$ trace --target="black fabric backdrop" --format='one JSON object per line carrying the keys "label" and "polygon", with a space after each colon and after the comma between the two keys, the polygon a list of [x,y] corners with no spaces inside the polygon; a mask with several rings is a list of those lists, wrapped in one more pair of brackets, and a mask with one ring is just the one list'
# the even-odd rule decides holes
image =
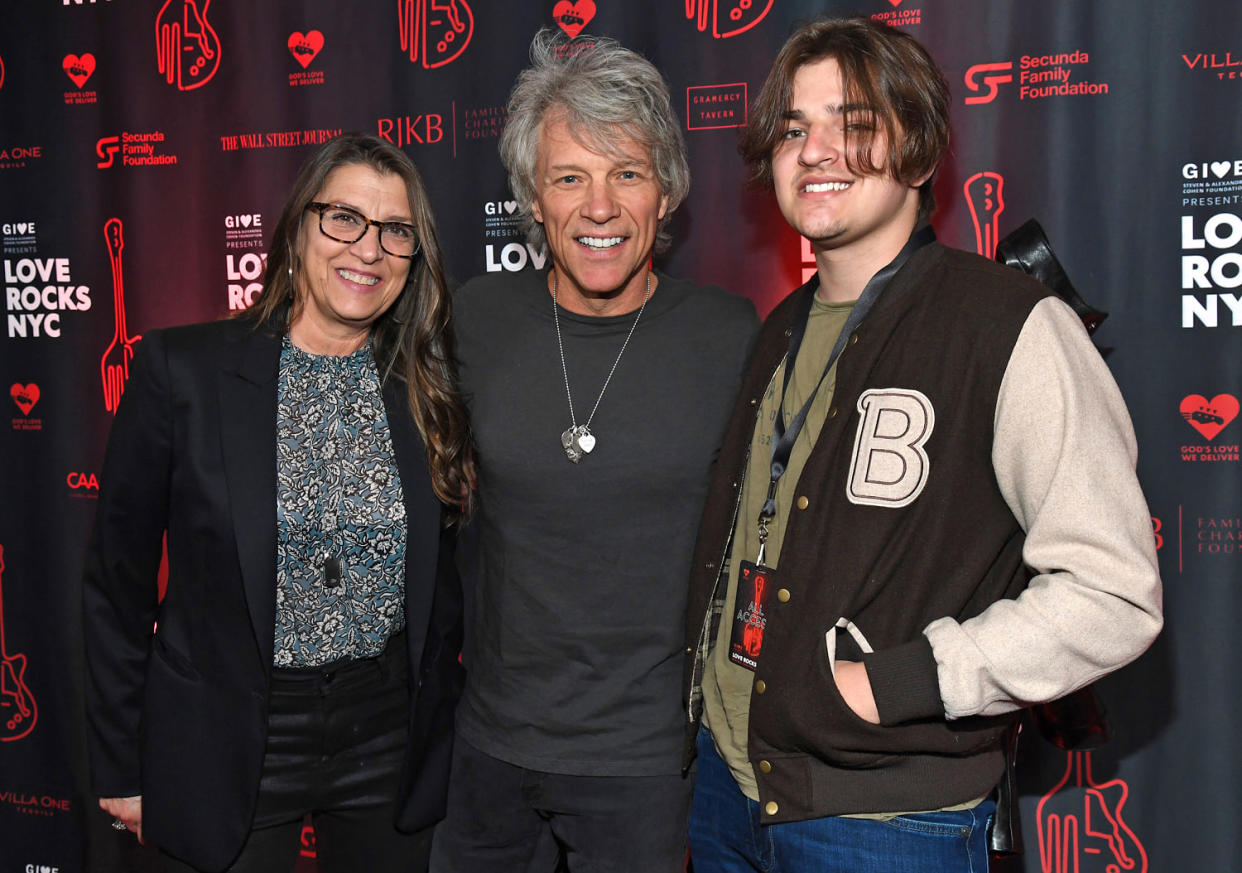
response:
{"label": "black fabric backdrop", "polygon": [[296,168],[315,145],[341,129],[379,132],[407,150],[425,174],[455,279],[544,261],[519,238],[496,149],[507,93],[532,35],[541,25],[616,37],[651,58],[666,74],[685,127],[695,185],[673,224],[677,243],[661,264],[670,272],[751,296],[765,314],[813,266],[808,251],[781,218],[769,194],[746,189],[734,137],[769,63],[795,21],[819,11],[876,15],[908,29],[939,58],[953,89],[954,147],[938,181],[937,231],[947,243],[980,252],[1029,217],[1038,217],[1079,290],[1111,316],[1096,336],[1131,406],[1166,587],[1167,630],[1143,659],[1099,685],[1116,727],[1115,741],[1090,755],[1070,756],[1030,737],[1021,746],[1028,871],[1230,870],[1239,855],[1238,757],[1231,746],[1239,720],[1239,427],[1242,254],[1242,8],[1235,2],[862,0],[858,6],[806,0],[402,0],[382,2],[195,0],[4,0],[0,38],[0,247],[5,305],[0,377],[10,388],[9,422],[0,427],[0,644],[0,873],[123,868],[147,863],[127,835],[112,833],[87,792],[81,702],[79,574],[116,387],[131,345],[152,328],[224,316],[254,294],[268,235]]}

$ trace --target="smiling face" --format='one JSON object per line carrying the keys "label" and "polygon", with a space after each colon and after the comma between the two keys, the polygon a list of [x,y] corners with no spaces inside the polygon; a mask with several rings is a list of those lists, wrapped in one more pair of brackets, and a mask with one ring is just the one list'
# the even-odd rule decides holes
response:
{"label": "smiling face", "polygon": [[[319,216],[308,210],[303,214],[298,241],[302,269],[295,275],[298,311],[290,326],[290,338],[301,348],[315,353],[349,354],[364,344],[374,323],[399,297],[409,276],[412,260],[389,255],[380,246],[378,228],[370,226],[358,242],[346,243],[330,239],[320,231]],[[402,178],[394,173],[382,174],[365,164],[348,164],[331,170],[313,201],[348,207],[376,221],[414,224],[406,188]]]}
{"label": "smiling face", "polygon": [[[903,184],[887,172],[867,174],[849,169],[846,159],[850,133],[874,126],[867,107],[847,105],[840,69],[835,59],[827,58],[804,65],[795,73],[784,135],[772,153],[772,173],[778,203],[785,218],[798,232],[810,239],[816,252],[847,252],[878,261],[877,270],[899,252],[915,226],[918,212],[918,188],[927,176]],[[878,130],[871,144],[872,163],[884,168],[890,144]]]}
{"label": "smiling face", "polygon": [[660,221],[665,215],[668,203],[655,174],[649,149],[621,135],[611,142],[611,154],[600,153],[575,139],[563,114],[552,114],[542,124],[536,171],[537,194],[532,205],[533,217],[544,226],[558,286],[558,300],[565,308],[587,314],[618,314],[638,308],[646,291],[647,269]]}

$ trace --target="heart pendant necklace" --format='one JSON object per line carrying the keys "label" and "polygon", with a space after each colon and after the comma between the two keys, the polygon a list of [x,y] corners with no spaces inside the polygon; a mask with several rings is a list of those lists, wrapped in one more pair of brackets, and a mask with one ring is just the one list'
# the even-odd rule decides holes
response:
{"label": "heart pendant necklace", "polygon": [[596,445],[596,438],[590,430],[590,424],[621,358],[624,353],[642,315],[651,292],[651,274],[648,270],[645,294],[637,315],[605,380],[593,407],[585,422],[581,425],[577,423],[565,360],[562,337],[560,330],[557,297],[560,276],[554,271],[552,295],[555,327],[562,370],[571,419],[571,426],[560,435],[561,445],[568,459],[575,464],[579,463],[584,456],[592,451]]}

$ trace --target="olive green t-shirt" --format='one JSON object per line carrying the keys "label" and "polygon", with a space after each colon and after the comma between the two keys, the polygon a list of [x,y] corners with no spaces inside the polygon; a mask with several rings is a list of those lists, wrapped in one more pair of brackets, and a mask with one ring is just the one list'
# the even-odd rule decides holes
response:
{"label": "olive green t-shirt", "polygon": [[[756,561],[759,549],[758,517],[766,498],[770,477],[770,464],[775,415],[782,411],[786,428],[816,387],[834,345],[855,303],[826,303],[816,294],[783,405],[780,398],[786,362],[777,368],[763,397],[752,441],[731,551],[723,617],[703,674],[704,722],[710,729],[719,751],[742,791],[753,800],[759,800],[757,783],[747,753],[748,716],[754,672],[729,660],[730,639],[736,610],[739,564],[742,560]],[[815,395],[803,427],[793,446],[786,470],[777,483],[775,516],[769,520],[763,566],[777,569],[784,529],[794,500],[797,481],[827,417],[834,391],[836,366],[835,362]]]}

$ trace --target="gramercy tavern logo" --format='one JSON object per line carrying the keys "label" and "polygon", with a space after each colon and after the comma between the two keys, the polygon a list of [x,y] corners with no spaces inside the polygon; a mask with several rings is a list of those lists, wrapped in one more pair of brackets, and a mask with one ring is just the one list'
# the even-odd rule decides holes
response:
{"label": "gramercy tavern logo", "polygon": [[155,28],[158,69],[168,84],[175,84],[179,90],[190,90],[203,86],[216,74],[220,63],[220,44],[218,36],[208,21],[208,8],[212,0],[165,0],[156,18]]}
{"label": "gramercy tavern logo", "polygon": [[[1007,61],[993,63],[977,64],[967,69],[964,76],[965,85],[976,96],[967,96],[964,101],[968,105],[987,103],[995,99],[998,93],[999,85],[1013,81],[1013,62]],[[984,89],[982,94],[976,93]]]}
{"label": "gramercy tavern logo", "polygon": [[398,0],[398,23],[401,49],[406,52],[412,63],[421,63],[423,68],[430,69],[447,65],[460,56],[470,42],[474,27],[473,14],[466,0]]}
{"label": "gramercy tavern logo", "polygon": [[694,20],[696,28],[699,32],[705,32],[710,28],[714,38],[723,39],[735,36],[752,28],[765,18],[773,4],[774,0],[684,0],[686,18]]}

